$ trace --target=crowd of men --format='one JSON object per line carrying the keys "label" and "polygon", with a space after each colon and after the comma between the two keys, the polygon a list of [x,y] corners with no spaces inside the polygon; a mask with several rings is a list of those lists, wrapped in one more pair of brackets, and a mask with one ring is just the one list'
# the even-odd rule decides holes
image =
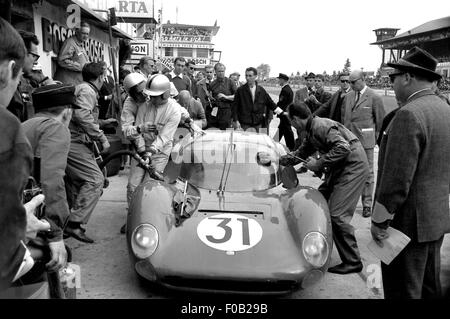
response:
{"label": "crowd of men", "polygon": [[[297,172],[309,170],[324,178],[319,190],[328,201],[333,231],[333,239],[342,262],[330,268],[329,272],[343,275],[362,271],[363,266],[351,221],[360,198],[363,205],[362,217],[371,217],[372,238],[380,245],[388,236],[388,227],[392,226],[411,238],[411,242],[390,265],[382,264],[385,298],[435,298],[440,296],[440,250],[444,234],[450,232],[449,198],[450,168],[447,163],[450,153],[450,105],[432,89],[441,76],[435,72],[437,61],[425,51],[415,47],[396,63],[391,78],[399,107],[387,115],[381,97],[366,85],[363,71],[339,74],[341,88],[333,94],[325,91],[323,75],[307,74],[305,87],[293,92],[287,75],[280,73],[278,77],[281,90],[277,104],[257,81],[258,71],[252,66],[245,70],[245,84],[239,81],[240,74],[235,72],[226,77],[226,67],[221,62],[196,71],[196,64],[181,57],[175,58],[173,70],[159,70],[153,57],[143,57],[133,72],[120,70],[120,97],[114,89],[114,81],[105,62],[90,62],[83,46],[90,33],[89,24],[81,23],[74,36],[65,40],[58,57],[58,67],[53,79],[36,69],[38,40],[34,34],[16,31],[6,20],[0,19],[0,129],[3,137],[0,141],[0,197],[2,208],[0,216],[0,291],[19,283],[33,282],[44,271],[57,271],[66,265],[70,251],[63,241],[67,235],[85,243],[94,243],[85,228],[107,184],[97,161],[99,154],[111,148],[105,130],[116,127],[124,142],[157,172],[163,172],[168,162],[177,128],[184,125],[194,133],[206,129],[251,130],[267,134],[274,115],[280,119],[276,139],[283,139],[290,152],[279,159],[282,167],[306,162]],[[126,192],[128,204],[136,187],[150,177],[144,167],[132,158]],[[376,186],[373,172],[374,148],[380,146]],[[44,196],[33,193],[28,203],[23,203],[23,191],[33,191],[38,185]],[[39,209],[45,198],[45,212]],[[37,251],[43,251],[45,257],[38,257]],[[22,91],[26,82],[28,93]],[[295,141],[293,129],[298,133]]]}

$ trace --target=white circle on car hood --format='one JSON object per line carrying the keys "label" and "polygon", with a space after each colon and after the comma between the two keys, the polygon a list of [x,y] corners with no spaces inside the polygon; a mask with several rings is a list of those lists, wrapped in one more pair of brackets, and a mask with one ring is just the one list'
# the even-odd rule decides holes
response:
{"label": "white circle on car hood", "polygon": [[255,220],[242,215],[226,213],[224,214],[211,215],[201,221],[197,227],[197,234],[201,241],[210,247],[224,251],[242,251],[254,247],[261,240],[263,232],[262,228],[259,223]]}

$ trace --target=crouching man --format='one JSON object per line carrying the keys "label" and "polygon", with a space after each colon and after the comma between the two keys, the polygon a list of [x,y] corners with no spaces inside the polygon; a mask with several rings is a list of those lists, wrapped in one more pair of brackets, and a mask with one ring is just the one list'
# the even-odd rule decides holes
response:
{"label": "crouching man", "polygon": [[350,223],[356,208],[358,200],[361,195],[369,171],[367,158],[363,148],[357,137],[341,124],[332,120],[313,116],[306,103],[300,102],[288,107],[288,114],[292,124],[299,132],[304,132],[305,137],[300,147],[296,151],[280,157],[280,164],[285,166],[298,164],[302,162],[297,158],[306,159],[317,151],[321,154],[321,159],[309,158],[305,164],[306,168],[316,173],[325,172],[325,182],[318,188],[328,202],[331,218],[333,234],[333,239],[341,259],[342,263],[336,266],[329,268],[329,272],[341,274],[360,272],[363,268],[353,228]]}

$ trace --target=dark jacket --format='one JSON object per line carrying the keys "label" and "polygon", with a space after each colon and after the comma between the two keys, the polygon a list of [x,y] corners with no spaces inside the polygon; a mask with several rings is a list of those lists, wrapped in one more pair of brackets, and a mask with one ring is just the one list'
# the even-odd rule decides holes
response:
{"label": "dark jacket", "polygon": [[322,155],[319,160],[321,169],[327,167],[333,170],[337,167],[343,167],[342,163],[346,160],[347,156],[352,152],[350,145],[358,140],[356,136],[341,124],[332,120],[314,116],[308,120],[306,127],[306,136],[301,146],[293,154],[303,159],[306,159],[317,151]]}
{"label": "dark jacket", "polygon": [[[319,107],[314,113],[316,116],[329,118],[339,122],[341,122],[341,110],[342,104],[345,98],[340,96],[348,94],[342,91],[343,90],[338,90],[338,91],[334,93],[330,99]],[[340,116],[336,116],[337,113]]]}
{"label": "dark jacket", "polygon": [[0,214],[0,291],[9,287],[21,264],[25,253],[25,248],[21,242],[25,237],[26,223],[27,221],[25,208],[22,203],[22,197],[24,188],[31,171],[32,161],[32,155],[31,148],[24,134],[18,119],[3,107],[0,107],[0,134],[2,138],[0,140],[0,201],[1,205]]}
{"label": "dark jacket", "polygon": [[380,131],[382,122],[385,115],[385,109],[381,97],[373,90],[367,87],[365,92],[360,97],[357,103],[355,105],[356,95],[356,91],[350,91],[345,98],[342,107],[343,112],[341,122],[355,134],[360,140],[364,148],[367,149],[374,148],[377,137]]}
{"label": "dark jacket", "polygon": [[[383,134],[378,159],[378,170],[375,197],[376,205],[381,204],[393,218],[391,226],[403,232],[413,240],[420,242],[435,241],[450,231],[449,201],[450,183],[450,107],[438,97],[430,89],[417,94],[396,112],[394,117]],[[373,220],[381,220],[374,209]]]}
{"label": "dark jacket", "polygon": [[248,84],[245,84],[237,89],[234,99],[233,108],[233,119],[234,121],[238,120],[241,124],[252,125],[262,125],[265,123],[268,109],[275,110],[277,106],[263,87],[256,84],[255,99],[253,103],[251,92]]}
{"label": "dark jacket", "polygon": [[63,227],[70,213],[66,197],[66,193],[64,179],[70,145],[70,132],[62,123],[44,114],[37,114],[34,118],[28,120],[22,124],[25,133],[31,145],[34,157],[41,159],[34,163],[40,163],[40,167],[34,167],[34,171],[39,170],[39,182],[45,196],[46,209],[44,218],[51,224],[51,231],[46,233],[46,238],[50,241],[58,241],[63,239]]}
{"label": "dark jacket", "polygon": [[287,107],[293,103],[294,94],[291,88],[287,83],[285,86],[283,86],[280,92],[279,99],[277,106],[281,108],[284,111],[286,111]]}

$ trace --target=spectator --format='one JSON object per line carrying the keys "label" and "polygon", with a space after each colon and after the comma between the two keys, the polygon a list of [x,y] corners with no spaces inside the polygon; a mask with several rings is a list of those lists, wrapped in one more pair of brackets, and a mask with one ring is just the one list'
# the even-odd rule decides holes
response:
{"label": "spectator", "polygon": [[[288,83],[289,82],[289,78],[286,74],[280,73],[278,77],[279,84],[282,88],[279,96],[279,100],[277,104],[285,113],[288,107],[293,103],[293,99],[294,95],[292,90]],[[283,115],[284,116],[279,116],[280,120],[278,131],[279,132],[278,141],[281,141],[284,135],[286,146],[292,151],[295,147],[295,142],[290,121],[287,117]]]}
{"label": "spectator", "polygon": [[23,263],[25,256],[29,256],[29,252],[24,243],[27,220],[27,215],[22,201],[23,191],[31,171],[32,161],[32,155],[31,148],[24,134],[19,121],[13,114],[6,110],[17,88],[26,57],[27,51],[22,39],[16,30],[4,19],[0,17],[0,131],[1,135],[0,144],[0,201],[1,205],[0,214],[0,291],[8,288],[26,263]]}
{"label": "spectator", "polygon": [[242,87],[242,83],[239,81],[240,75],[238,72],[234,72],[232,73],[231,73],[229,77],[234,83],[236,87],[236,89],[240,87],[241,85]]}
{"label": "spectator", "polygon": [[309,73],[305,79],[306,81],[306,87],[300,89],[295,92],[294,100],[294,104],[297,104],[301,102],[306,102],[309,96],[314,95],[315,93],[315,85],[314,87],[316,75],[313,72]]}
{"label": "spectator", "polygon": [[315,83],[314,84],[315,90],[314,94],[310,94],[306,99],[305,102],[307,104],[313,114],[322,104],[323,104],[327,102],[331,99],[331,93],[325,91],[323,87],[324,81],[324,76],[320,74],[317,74],[314,79]]}
{"label": "spectator", "polygon": [[211,65],[207,65],[205,68],[205,74],[206,74],[205,78],[196,83],[197,87],[196,89],[198,97],[200,100],[203,106],[207,119],[207,121],[210,116],[211,111],[213,107],[212,102],[212,98],[210,85],[214,79],[214,67]]}
{"label": "spectator", "polygon": [[216,78],[210,85],[211,94],[213,99],[213,106],[212,110],[206,110],[207,119],[208,123],[208,127],[216,127],[222,130],[224,130],[231,127],[232,117],[232,106],[234,98],[234,94],[236,93],[236,88],[234,84],[230,79],[225,77],[225,72],[226,68],[224,64],[218,62],[214,67]]}
{"label": "spectator", "polygon": [[195,62],[192,60],[191,60],[186,63],[186,76],[190,79],[191,87],[191,92],[190,92],[192,97],[197,98],[196,85],[196,80],[194,75],[195,71]]}
{"label": "spectator", "polygon": [[450,167],[447,162],[450,155],[450,107],[431,90],[432,82],[441,76],[436,72],[437,60],[427,52],[415,46],[396,63],[388,63],[394,70],[390,77],[400,107],[382,135],[378,161],[378,170],[371,230],[372,236],[376,243],[383,245],[382,240],[388,237],[387,229],[389,225],[407,235],[412,240],[388,266],[381,261],[384,295],[386,299],[402,299],[441,298],[440,271],[440,251],[445,233],[450,233],[449,199]]}
{"label": "spectator", "polygon": [[146,79],[151,75],[157,73],[156,65],[156,61],[152,58],[149,56],[144,56],[146,57],[142,57],[139,62],[139,69],[137,72],[141,73]]}
{"label": "spectator", "polygon": [[342,116],[344,125],[354,133],[360,140],[366,152],[369,163],[370,174],[367,179],[362,195],[361,199],[363,206],[362,217],[369,217],[371,214],[372,200],[374,185],[373,160],[374,156],[374,149],[377,137],[379,134],[385,113],[383,102],[380,96],[371,89],[366,86],[363,71],[357,70],[350,73],[349,79],[352,89],[345,97],[343,104],[344,113]]}
{"label": "spectator", "polygon": [[342,73],[339,75],[340,83],[340,88],[337,92],[333,94],[330,100],[320,106],[314,113],[316,116],[329,118],[339,123],[343,124],[342,113],[341,108],[346,94],[350,93],[349,74],[347,73]]}
{"label": "spectator", "polygon": [[58,65],[54,77],[54,79],[63,83],[77,85],[83,82],[82,70],[85,64],[89,62],[88,56],[83,46],[83,43],[88,40],[90,32],[90,26],[86,22],[82,22],[79,28],[76,28],[75,35],[65,40],[58,55]]}
{"label": "spectator", "polygon": [[102,188],[104,181],[104,177],[95,159],[94,147],[93,143],[99,141],[102,145],[103,152],[107,152],[110,146],[108,140],[104,134],[99,128],[98,119],[94,117],[94,109],[97,105],[98,97],[98,93],[103,83],[104,75],[103,63],[88,63],[83,68],[83,82],[76,87],[76,104],[81,108],[74,110],[69,127],[71,134],[71,142],[66,171],[67,177],[66,185],[69,195],[69,199],[72,209],[68,224],[65,230],[66,234],[86,243],[93,243],[94,241],[85,234],[85,231],[80,224],[87,224],[92,213],[102,193]]}
{"label": "spectator", "polygon": [[20,80],[19,85],[15,93],[13,98],[8,106],[8,110],[17,116],[21,122],[26,120],[33,115],[34,110],[32,105],[31,96],[33,90],[41,85],[53,82],[51,79],[43,75],[42,71],[34,70],[34,66],[37,62],[39,58],[38,49],[39,42],[35,34],[24,31],[19,31],[19,32],[25,44],[27,51],[23,68],[23,74]]}
{"label": "spectator", "polygon": [[171,82],[173,82],[174,85],[178,92],[182,91],[183,90],[187,90],[191,93],[192,93],[191,86],[191,81],[188,76],[184,75],[183,72],[185,68],[186,60],[182,57],[176,57],[174,63],[174,70],[170,72],[167,76]]}
{"label": "spectator", "polygon": [[256,132],[260,132],[262,127],[268,127],[267,118],[268,109],[275,111],[280,115],[283,111],[273,101],[264,88],[259,85],[256,80],[257,76],[257,70],[252,67],[248,67],[245,72],[247,83],[237,89],[234,97],[233,110],[233,118],[234,122],[233,125],[235,129],[241,129],[246,130],[251,129]]}
{"label": "spectator", "polygon": [[187,110],[191,119],[194,121],[197,126],[203,129],[207,127],[207,123],[204,110],[202,105],[200,101],[193,98],[187,90],[184,90],[179,93],[179,104]]}

